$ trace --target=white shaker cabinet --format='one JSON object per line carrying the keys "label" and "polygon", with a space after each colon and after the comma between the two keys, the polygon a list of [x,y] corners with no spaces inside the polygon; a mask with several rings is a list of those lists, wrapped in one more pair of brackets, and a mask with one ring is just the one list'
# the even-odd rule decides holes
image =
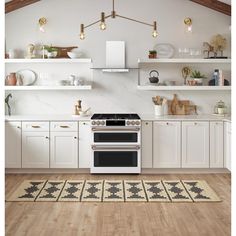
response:
{"label": "white shaker cabinet", "polygon": [[49,168],[49,122],[22,122],[22,168]]}
{"label": "white shaker cabinet", "polygon": [[51,122],[50,127],[51,127],[50,140],[50,168],[78,168],[78,122]]}
{"label": "white shaker cabinet", "polygon": [[142,126],[141,139],[141,143],[142,149],[141,147],[142,152],[141,159],[142,159],[141,164],[142,162],[141,168],[152,168],[153,166],[153,144],[152,146],[153,138],[153,122],[151,121],[142,121]]}
{"label": "white shaker cabinet", "polygon": [[21,122],[6,122],[5,125],[5,167],[8,168],[21,168]]}
{"label": "white shaker cabinet", "polygon": [[216,122],[212,121],[210,123],[210,168],[223,168],[224,164],[224,140],[223,135],[224,137],[223,130],[223,122],[219,121]]}
{"label": "white shaker cabinet", "polygon": [[153,167],[156,168],[180,168],[181,166],[181,122],[158,122],[158,121],[153,123]]}
{"label": "white shaker cabinet", "polygon": [[92,155],[91,142],[92,141],[91,139],[92,135],[91,130],[90,121],[80,121],[79,124],[79,168],[90,168],[92,161],[93,153]]}
{"label": "white shaker cabinet", "polygon": [[224,167],[231,171],[231,123],[229,122],[224,122]]}
{"label": "white shaker cabinet", "polygon": [[192,122],[190,121],[185,121],[183,122],[182,123],[182,167],[185,168],[209,168],[209,122],[201,121]]}

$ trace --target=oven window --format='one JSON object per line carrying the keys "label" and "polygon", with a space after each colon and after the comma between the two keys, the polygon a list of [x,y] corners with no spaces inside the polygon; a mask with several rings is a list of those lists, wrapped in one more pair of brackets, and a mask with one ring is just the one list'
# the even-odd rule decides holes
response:
{"label": "oven window", "polygon": [[128,142],[129,143],[137,142],[138,136],[138,134],[136,133],[99,133],[101,132],[97,133],[95,131],[94,136],[94,142],[101,142],[99,143],[105,142],[107,143],[112,142],[110,143],[115,142],[120,143],[120,142],[124,143]]}
{"label": "oven window", "polygon": [[94,166],[97,167],[137,167],[137,151],[94,151]]}

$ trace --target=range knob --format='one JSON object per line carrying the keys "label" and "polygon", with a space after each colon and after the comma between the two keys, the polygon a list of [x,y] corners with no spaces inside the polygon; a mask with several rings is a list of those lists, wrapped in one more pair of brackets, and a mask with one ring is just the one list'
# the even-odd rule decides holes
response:
{"label": "range knob", "polygon": [[96,122],[98,126],[99,125],[102,123],[99,121]]}
{"label": "range knob", "polygon": [[94,121],[92,121],[92,125],[95,125],[97,123]]}
{"label": "range knob", "polygon": [[140,121],[136,121],[135,123],[136,125],[140,125]]}
{"label": "range knob", "polygon": [[101,121],[101,125],[105,126],[103,125],[105,125],[105,121]]}
{"label": "range knob", "polygon": [[135,125],[135,121],[132,121],[131,124],[134,125]]}
{"label": "range knob", "polygon": [[127,125],[130,125],[132,123],[129,121],[127,121]]}

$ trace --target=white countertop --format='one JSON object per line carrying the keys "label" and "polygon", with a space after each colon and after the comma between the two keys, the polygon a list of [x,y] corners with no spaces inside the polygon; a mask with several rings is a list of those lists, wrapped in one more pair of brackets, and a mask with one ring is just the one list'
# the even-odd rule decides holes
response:
{"label": "white countertop", "polygon": [[[139,114],[141,118],[141,120],[154,121],[163,121],[170,120],[168,121],[174,120],[172,121],[193,120],[205,121],[210,120],[215,121],[219,120],[231,122],[231,117],[229,116],[221,117],[213,115],[170,115],[162,116],[158,117],[153,114]],[[84,116],[86,117],[81,116],[77,117],[73,117],[72,115],[14,115],[10,116],[5,116],[5,121],[86,121],[90,120],[91,116]]]}
{"label": "white countertop", "polygon": [[77,116],[75,117],[71,115],[13,115],[11,116],[5,116],[5,121],[85,121],[90,120],[91,116]]}
{"label": "white countertop", "polygon": [[141,120],[153,121],[172,120],[180,121],[185,120],[193,120],[206,121],[210,120],[215,121],[219,120],[223,121],[227,121],[231,122],[231,117],[229,116],[218,116],[209,114],[201,115],[170,115],[160,116],[156,116],[153,114],[142,114],[141,116],[140,114]]}

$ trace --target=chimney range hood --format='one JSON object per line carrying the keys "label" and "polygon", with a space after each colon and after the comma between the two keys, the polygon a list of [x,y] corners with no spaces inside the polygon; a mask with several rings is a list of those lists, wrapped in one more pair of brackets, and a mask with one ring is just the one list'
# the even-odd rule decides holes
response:
{"label": "chimney range hood", "polygon": [[92,68],[95,69],[100,69],[104,72],[109,72],[113,73],[120,72],[120,73],[129,72],[129,69],[138,69],[136,68],[126,68],[125,65],[125,42],[123,41],[106,41],[106,67],[104,68]]}

